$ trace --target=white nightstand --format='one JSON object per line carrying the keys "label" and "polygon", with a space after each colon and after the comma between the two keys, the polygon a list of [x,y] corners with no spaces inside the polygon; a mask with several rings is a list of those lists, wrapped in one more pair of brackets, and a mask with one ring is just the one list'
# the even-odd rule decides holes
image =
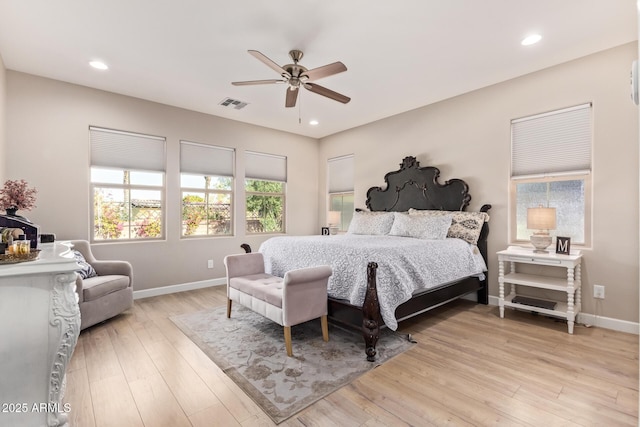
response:
{"label": "white nightstand", "polygon": [[[536,253],[533,249],[511,246],[507,249],[497,252],[499,264],[498,269],[499,293],[499,302],[500,318],[504,317],[505,306],[523,309],[567,319],[568,333],[573,334],[574,324],[576,316],[581,311],[581,251],[571,251],[570,255],[563,255],[552,252],[546,253]],[[532,287],[565,292],[567,296],[566,301],[556,301],[556,306],[552,309],[514,302],[512,301],[518,296],[516,285]],[[561,267],[566,268],[568,276],[564,279],[533,274],[518,273],[516,269],[516,263]],[[510,284],[510,293],[505,298],[504,289],[505,282]],[[510,272],[505,275],[504,262],[510,262]]]}

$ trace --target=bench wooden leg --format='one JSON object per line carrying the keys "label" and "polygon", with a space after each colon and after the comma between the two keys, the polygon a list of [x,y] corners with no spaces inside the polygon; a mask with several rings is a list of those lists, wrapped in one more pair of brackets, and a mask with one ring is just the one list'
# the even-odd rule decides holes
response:
{"label": "bench wooden leg", "polygon": [[328,330],[328,326],[327,315],[323,315],[322,317],[321,315],[321,323],[323,339],[325,342],[329,340]]}
{"label": "bench wooden leg", "polygon": [[231,315],[232,301],[229,297],[227,300],[227,318],[230,318]]}
{"label": "bench wooden leg", "polygon": [[291,327],[289,326],[284,326],[284,334],[286,351],[288,356],[291,357],[292,355],[292,346],[291,331]]}

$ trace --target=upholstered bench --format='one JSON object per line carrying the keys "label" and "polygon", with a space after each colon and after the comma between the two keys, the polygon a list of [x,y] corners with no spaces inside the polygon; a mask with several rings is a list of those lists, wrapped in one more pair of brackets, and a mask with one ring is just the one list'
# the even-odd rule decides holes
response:
{"label": "upholstered bench", "polygon": [[263,256],[260,252],[226,256],[224,260],[227,274],[227,318],[231,317],[232,302],[234,301],[271,320],[284,327],[285,346],[288,356],[292,356],[291,328],[290,327],[320,317],[323,339],[328,342],[327,307],[327,288],[328,280],[332,273],[332,269],[327,265],[298,269],[287,272],[283,278],[265,273]]}

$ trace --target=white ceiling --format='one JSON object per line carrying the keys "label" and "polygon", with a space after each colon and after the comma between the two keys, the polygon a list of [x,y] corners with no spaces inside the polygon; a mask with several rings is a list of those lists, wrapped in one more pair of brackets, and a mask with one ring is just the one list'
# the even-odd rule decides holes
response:
{"label": "white ceiling", "polygon": [[[38,75],[294,133],[319,138],[638,39],[635,0],[419,0],[387,1],[357,0],[237,1],[203,0],[0,0],[0,53],[7,69]],[[300,63],[310,69],[341,60],[349,71],[319,80],[319,84],[353,98],[349,104],[342,104],[302,89],[296,108],[284,109],[286,85],[232,86],[231,81],[279,78],[278,74],[248,54],[247,49],[258,50],[280,65],[291,63],[288,52],[298,48],[306,54]],[[226,96],[250,103],[245,109],[235,110],[218,105]],[[521,39],[535,31],[544,36],[540,43],[527,47],[520,46]],[[108,71],[96,71],[88,66],[89,60],[100,59],[110,66]],[[319,126],[308,125],[309,119],[318,119]]]}

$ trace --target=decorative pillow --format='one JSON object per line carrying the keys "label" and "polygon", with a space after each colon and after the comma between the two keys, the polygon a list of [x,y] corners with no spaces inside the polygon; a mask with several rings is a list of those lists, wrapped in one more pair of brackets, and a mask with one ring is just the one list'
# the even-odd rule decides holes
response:
{"label": "decorative pillow", "polygon": [[82,254],[78,250],[73,250],[75,261],[80,265],[81,269],[75,271],[81,276],[82,279],[86,279],[88,278],[97,276],[97,273],[93,267],[88,263],[86,261]]}
{"label": "decorative pillow", "polygon": [[394,221],[389,233],[390,235],[410,237],[424,239],[444,240],[447,236],[447,234],[452,222],[452,214],[435,216],[419,215],[411,215],[404,213],[396,212],[394,215]]}
{"label": "decorative pillow", "polygon": [[455,238],[459,238],[475,245],[478,241],[484,222],[489,222],[489,215],[485,212],[444,211],[436,210],[421,210],[409,209],[409,215],[420,216],[435,216],[452,215],[452,221],[446,237]]}
{"label": "decorative pillow", "polygon": [[347,233],[348,234],[382,235],[388,234],[392,226],[394,219],[394,212],[379,212],[355,211],[349,227]]}

